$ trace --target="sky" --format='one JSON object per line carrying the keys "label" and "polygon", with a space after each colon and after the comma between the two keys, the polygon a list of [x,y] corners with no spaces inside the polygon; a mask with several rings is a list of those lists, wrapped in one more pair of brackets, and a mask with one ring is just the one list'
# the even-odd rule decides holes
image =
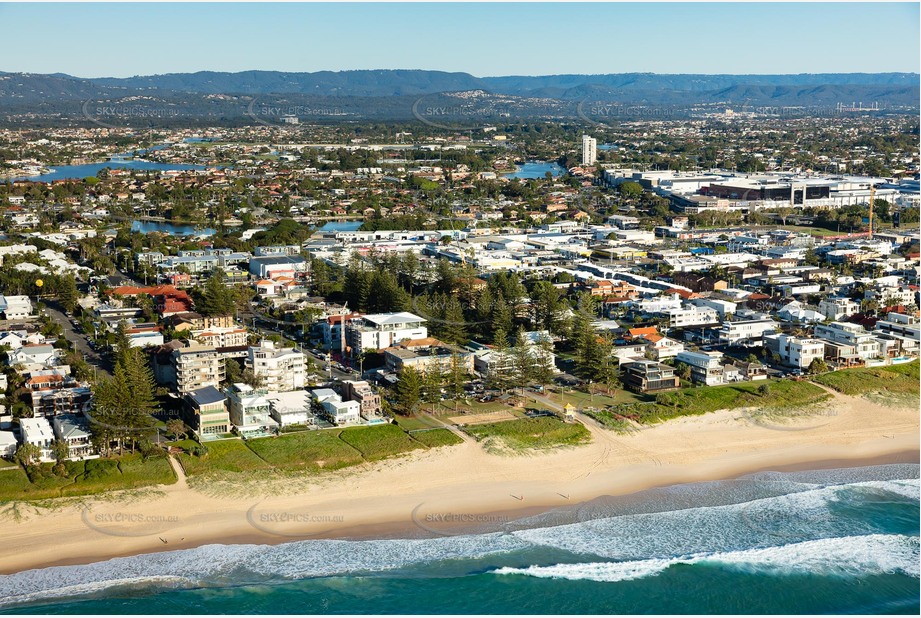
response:
{"label": "sky", "polygon": [[675,4],[427,3],[250,4],[238,3],[160,4],[131,3],[91,4],[32,4],[0,3],[0,72],[66,73],[80,77],[119,77],[180,72],[264,70],[303,71],[366,69],[425,69],[466,72],[476,76],[621,73],[628,72],[683,73],[720,73],[919,72],[919,3],[679,3]]}

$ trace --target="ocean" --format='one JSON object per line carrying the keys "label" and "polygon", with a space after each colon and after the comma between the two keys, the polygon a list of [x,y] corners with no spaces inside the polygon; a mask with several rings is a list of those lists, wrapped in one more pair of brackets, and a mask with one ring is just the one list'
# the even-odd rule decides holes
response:
{"label": "ocean", "polygon": [[678,485],[621,497],[608,497],[505,524],[503,529],[460,534],[457,530],[425,525],[427,538],[364,540],[307,540],[274,545],[218,545],[114,559],[87,565],[54,567],[0,576],[0,613],[101,614],[293,613],[382,614],[470,613],[537,614],[830,613],[919,614],[919,465],[898,464],[806,472],[756,473],[735,480]]}

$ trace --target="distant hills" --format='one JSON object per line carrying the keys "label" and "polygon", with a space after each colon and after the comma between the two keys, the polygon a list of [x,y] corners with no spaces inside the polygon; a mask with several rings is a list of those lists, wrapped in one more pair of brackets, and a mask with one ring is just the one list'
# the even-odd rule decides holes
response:
{"label": "distant hills", "polygon": [[77,120],[81,117],[107,115],[114,124],[133,115],[154,125],[163,122],[246,122],[257,110],[268,116],[288,112],[300,118],[334,118],[408,120],[419,116],[419,97],[427,99],[424,108],[435,115],[435,100],[449,105],[456,118],[440,118],[448,124],[491,117],[578,117],[586,104],[631,106],[632,113],[640,116],[661,105],[676,113],[698,106],[777,106],[828,110],[840,103],[878,103],[881,110],[918,108],[920,95],[918,73],[872,73],[769,75],[714,75],[627,73],[623,74],[478,77],[465,73],[419,70],[362,70],[357,71],[298,73],[267,71],[181,73],[123,78],[79,78],[61,74],[0,73],[0,116],[26,116]]}

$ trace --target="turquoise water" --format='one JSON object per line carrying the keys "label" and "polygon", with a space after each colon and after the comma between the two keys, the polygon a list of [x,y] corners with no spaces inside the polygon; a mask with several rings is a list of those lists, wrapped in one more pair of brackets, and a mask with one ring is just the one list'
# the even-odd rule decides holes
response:
{"label": "turquoise water", "polygon": [[757,474],[730,481],[675,486],[618,498],[604,498],[514,523],[503,529],[475,534],[424,538],[359,541],[301,541],[275,545],[221,545],[117,559],[89,565],[49,568],[0,577],[1,613],[66,613],[70,614],[155,613],[504,613],[513,614],[588,613],[741,613],[919,613],[919,493],[917,465],[891,465],[815,472]]}
{"label": "turquoise water", "polygon": [[194,170],[201,170],[206,168],[200,165],[171,163],[162,163],[130,159],[122,159],[115,158],[105,162],[81,165],[61,166],[52,168],[49,173],[33,176],[13,178],[14,181],[27,180],[37,182],[49,182],[57,180],[74,179],[80,179],[90,176],[96,176],[103,168],[118,169],[127,169],[147,171]]}
{"label": "turquoise water", "polygon": [[516,172],[505,174],[508,178],[531,179],[543,179],[548,171],[555,177],[560,176],[566,172],[564,168],[555,162],[539,161],[529,161],[517,166]]}
{"label": "turquoise water", "polygon": [[186,236],[190,235],[203,236],[213,236],[217,231],[213,228],[198,228],[193,225],[174,224],[160,221],[140,221],[134,220],[131,226],[131,231],[138,231],[143,233],[158,232],[166,233],[171,235]]}
{"label": "turquoise water", "polygon": [[41,175],[18,177],[12,180],[17,181],[27,180],[37,182],[48,182],[69,179],[80,179],[96,175],[105,168],[114,169],[127,169],[145,171],[173,171],[204,170],[205,166],[191,164],[163,163],[127,158],[134,156],[143,157],[146,153],[165,149],[169,145],[159,145],[148,148],[112,156],[109,161],[98,163],[79,165],[59,166],[52,168],[50,172]]}
{"label": "turquoise water", "polygon": [[328,221],[317,231],[324,232],[333,231],[337,232],[344,231],[357,231],[363,225],[363,221]]}

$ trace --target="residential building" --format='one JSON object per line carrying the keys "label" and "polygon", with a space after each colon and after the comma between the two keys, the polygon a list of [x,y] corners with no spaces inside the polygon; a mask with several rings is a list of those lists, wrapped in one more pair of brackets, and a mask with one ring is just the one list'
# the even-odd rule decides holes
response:
{"label": "residential building", "polygon": [[[374,391],[366,381],[344,381],[344,395],[347,400],[359,402],[360,408],[360,414],[362,418],[369,420],[380,417],[382,413],[381,398],[379,394]],[[470,363],[472,370],[472,354],[468,353],[471,362]]]}
{"label": "residential building", "polygon": [[680,388],[680,378],[676,376],[672,367],[654,361],[644,360],[631,361],[621,365],[622,374],[621,379],[626,388],[642,393],[665,391]]}
{"label": "residential building", "polygon": [[325,417],[329,422],[337,426],[354,425],[360,423],[360,403],[356,401],[343,401],[340,395],[331,389],[315,389],[312,393],[321,415]]}
{"label": "residential building", "polygon": [[230,432],[231,425],[226,403],[226,395],[214,386],[209,385],[185,393],[184,399],[186,416],[185,421],[200,438],[209,437],[214,437]]}
{"label": "residential building", "polygon": [[53,429],[48,419],[44,418],[20,418],[20,428],[23,444],[31,444],[40,448],[40,460],[45,461],[53,461],[52,444],[55,438]]}
{"label": "residential building", "polygon": [[591,166],[595,164],[597,157],[597,140],[588,135],[582,135],[582,166]]}
{"label": "residential building", "polygon": [[404,340],[425,339],[429,334],[424,324],[426,320],[416,315],[406,312],[395,313],[373,314],[363,316],[348,323],[346,327],[347,341],[353,356],[357,356],[368,350],[381,350],[391,347]]}
{"label": "residential building", "polygon": [[304,354],[294,348],[276,348],[273,341],[264,341],[258,346],[250,346],[248,352],[245,365],[259,378],[261,386],[270,392],[281,392],[299,389],[305,387],[306,377],[306,366]]}
{"label": "residential building", "polygon": [[742,343],[755,343],[761,341],[765,333],[773,331],[777,329],[778,325],[773,319],[769,318],[728,321],[722,323],[718,331],[719,339],[720,343],[727,343],[732,345],[736,345]]}
{"label": "residential building", "polygon": [[828,319],[833,321],[842,318],[846,318],[859,312],[860,304],[846,297],[826,297],[821,300],[818,305],[818,310]]}
{"label": "residential building", "polygon": [[244,383],[235,383],[225,391],[227,395],[230,421],[243,436],[251,435],[263,435],[276,432],[279,423],[271,414],[271,404],[267,396],[267,390],[263,388],[256,389]]}
{"label": "residential building", "polygon": [[804,338],[783,334],[767,334],[764,338],[766,347],[770,352],[778,354],[783,364],[806,370],[815,359],[823,359],[825,354],[825,341],[811,338]]}
{"label": "residential building", "polygon": [[94,452],[94,448],[92,444],[88,421],[85,416],[68,414],[54,417],[53,422],[53,430],[57,439],[65,442],[68,446],[68,459],[88,459],[98,457]]}
{"label": "residential building", "polygon": [[248,342],[248,333],[246,329],[242,327],[230,326],[232,327],[214,327],[205,329],[189,331],[189,336],[205,345],[217,348],[225,348],[246,346]]}
{"label": "residential building", "polygon": [[873,334],[868,332],[861,325],[844,322],[833,322],[829,324],[817,324],[814,329],[814,337],[832,342],[853,346],[855,354],[864,361],[882,356],[880,341],[875,338]]}
{"label": "residential building", "polygon": [[0,295],[0,312],[6,320],[21,320],[32,316],[33,310],[32,304],[28,296],[21,295],[15,296],[6,296]]}
{"label": "residential building", "polygon": [[387,367],[390,371],[398,372],[405,368],[410,367],[422,373],[435,369],[445,373],[450,369],[455,356],[466,374],[473,371],[473,354],[466,350],[446,344],[434,338],[419,339],[407,340],[395,346],[383,350]]}
{"label": "residential building", "polygon": [[311,393],[304,390],[297,390],[278,393],[268,393],[265,397],[269,401],[271,417],[278,423],[279,427],[285,427],[291,425],[313,425],[316,421],[316,416],[313,410]]}
{"label": "residential building", "polygon": [[0,457],[13,458],[18,447],[18,442],[13,432],[11,431],[2,430],[0,433]]}
{"label": "residential building", "polygon": [[719,323],[719,318],[717,313],[714,309],[703,307],[687,307],[668,309],[662,312],[668,319],[668,329],[715,324]]}
{"label": "residential building", "polygon": [[212,347],[193,342],[187,347],[176,349],[171,353],[171,362],[175,369],[175,386],[178,393],[182,395],[210,386],[217,388],[225,376],[224,358]]}
{"label": "residential building", "polygon": [[90,387],[83,385],[63,388],[46,388],[32,390],[31,395],[32,410],[35,417],[54,417],[60,415],[76,415],[85,413],[91,409],[93,396]]}
{"label": "residential building", "polygon": [[704,384],[708,386],[722,384],[726,381],[722,362],[723,354],[719,352],[699,352],[683,351],[676,356],[676,361],[684,363],[690,367],[692,381]]}

